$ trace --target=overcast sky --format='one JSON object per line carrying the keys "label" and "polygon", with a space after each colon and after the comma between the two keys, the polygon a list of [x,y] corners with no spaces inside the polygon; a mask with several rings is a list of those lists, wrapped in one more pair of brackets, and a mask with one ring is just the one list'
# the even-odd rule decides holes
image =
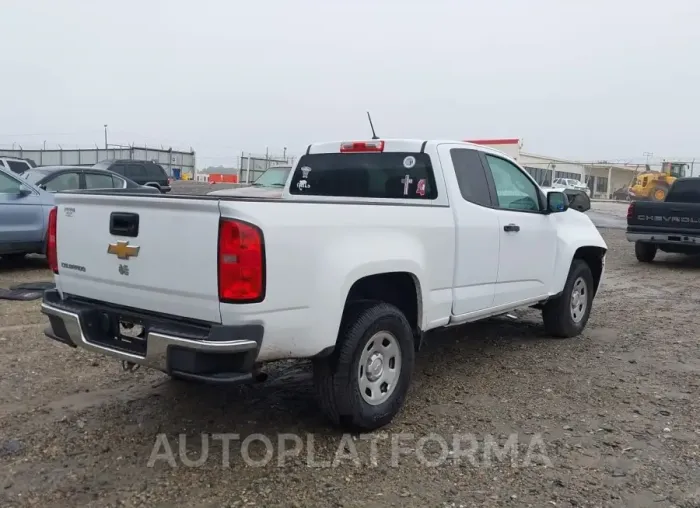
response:
{"label": "overcast sky", "polygon": [[109,124],[109,143],[162,145],[196,150],[198,166],[230,164],[241,151],[298,153],[311,141],[366,138],[370,135],[364,112],[369,109],[380,137],[472,139],[477,138],[521,137],[525,151],[581,160],[604,159],[644,159],[643,152],[653,152],[656,157],[700,157],[700,0],[585,0],[431,0],[249,0],[207,1],[2,0],[0,37],[0,148],[19,143],[26,147],[85,146],[104,145],[103,124]]}

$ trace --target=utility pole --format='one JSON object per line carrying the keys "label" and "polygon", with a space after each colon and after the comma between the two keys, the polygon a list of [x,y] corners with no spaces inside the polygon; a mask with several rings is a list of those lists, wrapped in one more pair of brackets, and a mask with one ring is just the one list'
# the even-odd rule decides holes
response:
{"label": "utility pole", "polygon": [[651,152],[644,152],[643,154],[646,158],[646,163],[647,167],[649,164],[649,160],[651,156],[652,158],[654,154]]}
{"label": "utility pole", "polygon": [[104,124],[104,132],[105,146],[105,150],[109,149],[108,148],[108,140],[107,129],[108,125],[106,124]]}

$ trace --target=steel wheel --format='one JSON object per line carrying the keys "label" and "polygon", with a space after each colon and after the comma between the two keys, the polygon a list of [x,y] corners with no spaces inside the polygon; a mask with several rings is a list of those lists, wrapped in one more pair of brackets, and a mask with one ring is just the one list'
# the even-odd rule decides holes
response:
{"label": "steel wheel", "polygon": [[380,405],[390,397],[397,385],[401,372],[401,350],[397,338],[392,334],[386,331],[381,331],[374,334],[367,342],[362,351],[358,367],[358,386],[364,401],[371,405]]}
{"label": "steel wheel", "polygon": [[575,323],[579,323],[585,315],[588,303],[588,288],[585,281],[581,276],[575,280],[571,295],[571,306],[570,310],[572,319]]}

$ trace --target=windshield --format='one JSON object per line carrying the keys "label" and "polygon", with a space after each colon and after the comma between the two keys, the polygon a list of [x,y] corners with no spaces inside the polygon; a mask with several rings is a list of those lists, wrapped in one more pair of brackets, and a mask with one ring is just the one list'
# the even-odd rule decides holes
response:
{"label": "windshield", "polygon": [[266,171],[252,184],[253,186],[274,187],[284,187],[288,175],[292,167],[276,167],[274,168],[270,168]]}
{"label": "windshield", "polygon": [[46,176],[51,172],[48,171],[35,169],[31,169],[23,173],[22,176],[24,178],[30,183],[34,184]]}

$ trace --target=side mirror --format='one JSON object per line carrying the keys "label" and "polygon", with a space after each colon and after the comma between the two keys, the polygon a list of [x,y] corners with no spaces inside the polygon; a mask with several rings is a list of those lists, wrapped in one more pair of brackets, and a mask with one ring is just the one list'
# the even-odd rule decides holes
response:
{"label": "side mirror", "polygon": [[547,213],[557,213],[566,211],[569,207],[568,199],[565,193],[556,191],[551,192],[547,193]]}
{"label": "side mirror", "polygon": [[33,191],[28,187],[22,184],[19,189],[18,194],[19,197],[25,197],[32,194]]}

